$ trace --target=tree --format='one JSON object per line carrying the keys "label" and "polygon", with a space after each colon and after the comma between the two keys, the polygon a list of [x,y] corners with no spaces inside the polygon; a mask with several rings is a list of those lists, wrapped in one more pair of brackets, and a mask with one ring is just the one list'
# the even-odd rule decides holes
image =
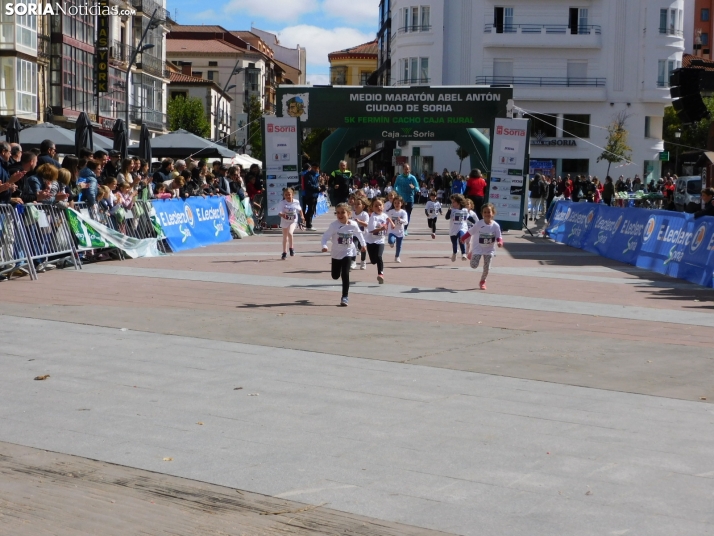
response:
{"label": "tree", "polygon": [[[670,106],[665,109],[663,123],[663,137],[665,144],[665,151],[669,151],[671,155],[680,152],[693,151],[698,149],[703,150],[707,149],[707,144],[711,120],[705,119],[692,124],[684,125],[681,121],[673,107]],[[702,97],[707,108],[714,117],[714,97]],[[675,135],[677,131],[681,132],[681,136],[678,140]]]}
{"label": "tree", "polygon": [[322,142],[333,132],[329,129],[323,128],[312,128],[303,141],[302,146],[303,153],[308,157],[310,161],[315,163],[320,164],[321,158]]}
{"label": "tree", "polygon": [[178,96],[170,101],[167,106],[167,113],[169,130],[174,131],[179,129],[183,129],[196,135],[206,138],[210,136],[211,130],[211,125],[204,110],[201,99],[194,97],[186,98],[182,96]]}
{"label": "tree", "polygon": [[263,108],[260,100],[257,96],[252,95],[249,100],[244,103],[244,113],[248,113],[247,126],[248,131],[247,136],[247,144],[251,146],[251,157],[261,160],[263,159],[263,143],[260,120],[263,114]]}
{"label": "tree", "polygon": [[461,174],[463,161],[465,159],[469,156],[469,152],[465,149],[460,146],[458,146],[456,150],[456,153],[460,161],[459,174]]}
{"label": "tree", "polygon": [[622,110],[613,120],[611,124],[607,127],[608,133],[607,141],[605,149],[597,159],[597,163],[603,160],[608,161],[608,167],[606,175],[609,175],[610,167],[613,163],[617,163],[630,160],[632,149],[627,143],[628,133],[625,127],[629,115]]}

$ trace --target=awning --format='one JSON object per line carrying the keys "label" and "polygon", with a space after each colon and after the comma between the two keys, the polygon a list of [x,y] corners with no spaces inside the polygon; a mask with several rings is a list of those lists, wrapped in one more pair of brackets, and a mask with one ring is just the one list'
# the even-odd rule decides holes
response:
{"label": "awning", "polygon": [[364,167],[365,163],[381,151],[381,149],[380,149],[371,153],[362,159],[358,161],[357,167],[360,168],[360,167]]}

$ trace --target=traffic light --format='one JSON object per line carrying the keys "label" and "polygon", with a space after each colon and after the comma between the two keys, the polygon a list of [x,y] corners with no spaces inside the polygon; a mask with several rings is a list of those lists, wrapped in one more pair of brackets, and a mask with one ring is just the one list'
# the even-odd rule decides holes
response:
{"label": "traffic light", "polygon": [[705,118],[710,118],[710,114],[701,96],[702,84],[702,75],[706,72],[701,69],[681,68],[673,71],[670,77],[670,93],[673,100],[673,106],[682,122],[686,124],[697,122]]}

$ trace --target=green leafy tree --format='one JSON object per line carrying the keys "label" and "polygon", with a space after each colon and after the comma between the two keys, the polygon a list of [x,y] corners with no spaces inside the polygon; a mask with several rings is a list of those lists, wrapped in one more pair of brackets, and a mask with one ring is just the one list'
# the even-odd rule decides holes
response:
{"label": "green leafy tree", "polygon": [[459,172],[459,174],[461,174],[463,161],[465,159],[469,156],[469,152],[465,149],[460,146],[458,146],[456,150],[456,153],[460,161]]}
{"label": "green leafy tree", "polygon": [[[707,119],[703,119],[696,123],[684,125],[672,106],[665,108],[663,124],[663,137],[665,144],[665,150],[670,152],[670,154],[675,154],[678,149],[680,153],[699,149],[703,150],[707,149],[709,130],[711,120]],[[714,118],[714,97],[704,97],[703,99],[707,108]],[[675,134],[679,131],[681,136],[678,140]]]}
{"label": "green leafy tree", "polygon": [[319,164],[321,161],[322,142],[333,132],[329,129],[323,128],[312,128],[305,138],[302,144],[303,153],[312,162]]}
{"label": "green leafy tree", "polygon": [[603,160],[608,161],[607,175],[609,175],[610,167],[613,163],[619,163],[625,161],[630,161],[632,150],[628,143],[628,132],[625,127],[629,115],[622,111],[613,119],[611,124],[607,127],[608,135],[605,149],[597,159],[597,163]]}
{"label": "green leafy tree", "polygon": [[201,99],[193,97],[187,98],[180,96],[171,100],[167,106],[167,111],[169,130],[172,131],[182,129],[205,138],[209,137],[211,132],[211,126],[208,118],[204,110]]}
{"label": "green leafy tree", "polygon": [[247,142],[251,147],[251,156],[262,161],[264,152],[260,120],[263,114],[263,110],[260,99],[253,94],[248,101],[244,105],[244,113],[248,113],[248,125]]}

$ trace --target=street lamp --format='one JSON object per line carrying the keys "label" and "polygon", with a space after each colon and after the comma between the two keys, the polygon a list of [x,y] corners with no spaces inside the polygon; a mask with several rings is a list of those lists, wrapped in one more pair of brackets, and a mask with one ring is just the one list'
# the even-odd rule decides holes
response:
{"label": "street lamp", "polygon": [[126,89],[125,118],[127,133],[127,146],[129,145],[130,137],[129,105],[130,99],[130,85],[131,67],[135,64],[138,54],[142,53],[147,50],[154,48],[155,44],[144,44],[144,42],[149,30],[157,28],[158,22],[156,16],[159,10],[157,7],[152,14],[148,24],[142,35],[140,40],[130,59],[127,68],[125,85]]}
{"label": "street lamp", "polygon": [[[675,175],[679,175],[678,165],[678,161],[679,145],[676,146],[675,167]],[[681,130],[677,130],[674,134],[676,140],[679,142],[680,139],[682,134]]]}
{"label": "street lamp", "polygon": [[238,66],[242,60],[240,57],[237,61],[228,78],[221,93],[220,93],[216,102],[214,117],[215,115],[215,137],[214,141],[218,142],[220,138],[219,129],[219,106],[224,94],[231,89],[238,87],[234,84],[229,86],[231,80],[234,75],[238,74],[244,70],[244,68]]}

